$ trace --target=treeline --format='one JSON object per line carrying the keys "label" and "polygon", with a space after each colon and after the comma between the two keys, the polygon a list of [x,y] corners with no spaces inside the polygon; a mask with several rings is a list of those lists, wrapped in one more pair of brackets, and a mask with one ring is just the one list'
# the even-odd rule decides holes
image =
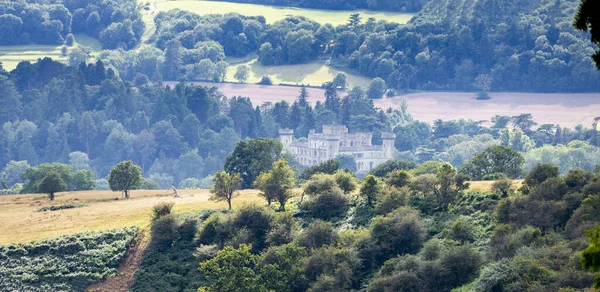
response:
{"label": "treeline", "polygon": [[111,1],[104,0],[64,1],[60,2],[56,1],[37,0],[24,2],[12,1],[0,1],[0,26],[3,30],[0,34],[0,44],[7,45],[46,44],[59,45],[66,41],[69,46],[73,41],[72,33],[84,33],[100,40],[104,49],[131,49],[136,46],[145,29],[145,25],[141,18],[140,12],[135,1],[127,1],[123,0]]}
{"label": "treeline", "polygon": [[[259,185],[268,207],[234,204],[234,211],[214,210],[177,215],[170,214],[171,205],[156,205],[149,251],[136,275],[132,291],[163,290],[235,291],[386,291],[506,291],[548,290],[553,291],[587,289],[594,285],[594,245],[589,245],[585,232],[600,223],[598,188],[600,180],[600,170],[571,169],[564,175],[560,175],[558,167],[540,163],[527,173],[520,172],[525,159],[518,152],[504,146],[493,146],[477,154],[469,163],[472,167],[457,169],[447,163],[425,163],[420,165],[401,161],[392,161],[379,167],[360,182],[350,173],[325,162],[306,181],[300,181],[302,190],[297,190],[285,161],[280,160],[263,169],[256,169],[254,185]],[[471,191],[465,175],[470,168],[475,173],[493,173],[499,178],[489,191]],[[273,155],[262,151],[255,161],[273,161]],[[241,148],[251,151],[261,143],[251,142]],[[521,185],[505,177],[517,176],[525,177]],[[215,186],[211,192],[216,196],[222,186]],[[271,186],[269,179],[286,183]],[[284,212],[280,202],[285,203],[290,211]]]}
{"label": "treeline", "polygon": [[327,0],[323,1],[307,0],[233,0],[227,2],[248,3],[281,6],[289,6],[307,8],[334,10],[348,10],[363,9],[387,11],[416,12],[420,11],[426,2],[428,0],[381,0],[377,1],[357,0]]}

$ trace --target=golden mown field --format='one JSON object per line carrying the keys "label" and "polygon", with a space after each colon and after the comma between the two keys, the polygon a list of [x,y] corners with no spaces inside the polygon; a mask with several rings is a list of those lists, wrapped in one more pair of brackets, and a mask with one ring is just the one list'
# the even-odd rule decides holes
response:
{"label": "golden mown field", "polygon": [[[136,225],[144,228],[149,224],[152,207],[159,202],[175,202],[174,213],[213,208],[226,208],[226,202],[213,202],[208,200],[210,193],[206,190],[180,190],[181,198],[173,198],[169,191],[153,190],[137,190],[131,192],[131,198],[127,200],[121,199],[121,194],[117,192],[105,191],[87,191],[58,193],[54,201],[49,201],[47,196],[43,194],[33,194],[0,196],[0,221],[2,225],[0,233],[0,245],[15,242],[24,242],[92,230],[98,230],[119,228]],[[264,199],[258,196],[258,191],[250,190],[242,191],[233,201],[233,207],[252,202],[262,203]],[[54,211],[38,212],[39,208],[53,205],[58,206],[66,203],[89,204],[89,206]]]}

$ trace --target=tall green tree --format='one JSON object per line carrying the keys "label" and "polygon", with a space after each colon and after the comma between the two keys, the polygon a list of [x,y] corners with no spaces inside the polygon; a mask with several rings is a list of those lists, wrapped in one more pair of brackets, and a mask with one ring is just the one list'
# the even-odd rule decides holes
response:
{"label": "tall green tree", "polygon": [[513,149],[498,145],[489,147],[480,153],[475,154],[473,158],[461,167],[460,171],[465,174],[476,180],[482,179],[485,175],[497,173],[502,173],[511,178],[519,177],[522,173],[522,169],[521,168],[525,161],[522,155]]}
{"label": "tall green tree", "polygon": [[[577,29],[585,31],[589,30],[591,38],[591,42],[597,45],[600,45],[600,33],[599,29],[600,25],[600,3],[596,0],[581,0],[579,7],[574,20],[574,25]],[[598,48],[592,57],[598,69],[600,70],[600,49]]]}
{"label": "tall green tree", "polygon": [[252,187],[254,181],[262,172],[266,172],[272,169],[273,163],[281,158],[283,146],[280,142],[273,139],[258,138],[241,141],[237,144],[232,154],[227,157],[224,166],[224,170],[229,173],[239,173],[242,180],[242,188],[246,189]]}
{"label": "tall green tree", "polygon": [[239,173],[230,174],[223,171],[218,171],[215,175],[213,179],[214,186],[210,189],[211,195],[209,199],[215,201],[227,201],[229,210],[232,210],[231,202],[233,198],[234,192],[239,189],[241,182]]}
{"label": "tall green tree", "polygon": [[[586,233],[590,239],[590,243],[588,247],[582,252],[580,260],[583,268],[591,272],[600,272],[600,226],[596,224],[596,228],[586,231]],[[600,289],[600,276],[597,276],[594,281],[594,289]]]}
{"label": "tall green tree", "polygon": [[369,207],[373,207],[374,202],[375,202],[380,189],[380,187],[379,183],[377,179],[374,175],[370,174],[365,177],[365,178],[360,189],[360,195],[367,199],[367,203]]}
{"label": "tall green tree", "polygon": [[50,171],[46,175],[42,180],[38,188],[38,192],[43,193],[47,193],[50,200],[54,200],[55,196],[55,193],[65,191],[67,187],[67,185],[58,172]]}
{"label": "tall green tree", "polygon": [[273,169],[267,172],[263,172],[256,180],[255,185],[263,194],[267,200],[269,205],[271,201],[277,201],[280,205],[280,211],[285,211],[285,206],[288,200],[292,195],[291,191],[295,185],[295,173],[284,159],[280,159],[273,164]]}
{"label": "tall green tree", "polygon": [[142,180],[141,172],[141,168],[133,163],[130,159],[129,161],[124,161],[119,163],[111,169],[108,180],[111,191],[122,191],[124,195],[127,200],[130,196],[129,191],[136,188],[141,184]]}

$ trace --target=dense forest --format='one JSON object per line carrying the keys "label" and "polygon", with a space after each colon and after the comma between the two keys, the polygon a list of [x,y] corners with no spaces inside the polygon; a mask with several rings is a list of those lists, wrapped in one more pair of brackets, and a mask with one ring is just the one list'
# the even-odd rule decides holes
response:
{"label": "dense forest", "polygon": [[62,1],[39,0],[25,2],[15,1],[0,1],[0,28],[2,28],[0,35],[0,44],[5,45],[28,44],[32,43],[41,44],[54,44],[59,45],[65,42],[73,44],[73,33],[84,33],[100,40],[104,49],[114,49],[118,48],[131,49],[136,46],[145,29],[145,25],[141,18],[135,1],[119,0],[115,1],[99,0],[70,0]]}
{"label": "dense forest", "polygon": [[363,9],[389,11],[414,12],[420,11],[427,0],[379,0],[375,1],[371,0],[327,0],[323,1],[307,0],[234,0],[228,2],[249,3],[282,6],[287,6],[322,9],[333,10],[348,10]]}

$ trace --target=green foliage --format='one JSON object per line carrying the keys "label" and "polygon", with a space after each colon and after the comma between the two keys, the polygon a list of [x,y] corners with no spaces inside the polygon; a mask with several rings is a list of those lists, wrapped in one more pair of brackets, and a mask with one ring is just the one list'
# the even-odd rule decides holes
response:
{"label": "green foliage", "polygon": [[420,219],[417,211],[408,207],[402,207],[396,211],[383,217],[378,217],[374,218],[370,228],[371,237],[380,248],[380,253],[377,258],[382,262],[397,255],[414,254],[418,252],[424,242],[425,236],[425,232],[423,224]]}
{"label": "green foliage", "polygon": [[397,170],[388,174],[386,183],[391,186],[398,188],[401,188],[405,186],[408,186],[412,178],[412,175],[408,172],[404,170]]}
{"label": "green foliage", "polygon": [[263,196],[267,199],[268,205],[273,201],[280,203],[280,211],[285,211],[285,206],[288,200],[292,195],[292,190],[295,185],[295,180],[294,171],[290,168],[285,160],[282,159],[275,162],[271,171],[261,173],[254,183],[257,189],[261,190]]}
{"label": "green foliage", "polygon": [[224,166],[224,170],[229,173],[239,173],[242,180],[242,189],[251,188],[258,175],[272,169],[274,162],[280,159],[283,146],[278,141],[271,139],[251,139],[239,142],[231,154],[227,158]]}
{"label": "green foliage", "polygon": [[310,179],[313,175],[318,173],[329,174],[333,174],[340,169],[341,162],[339,160],[335,159],[332,159],[325,161],[317,165],[310,166],[304,170],[300,176],[300,179],[305,180],[306,180]]}
{"label": "green foliage", "polygon": [[200,287],[201,291],[267,291],[262,280],[255,270],[261,260],[261,256],[252,254],[251,252],[252,246],[243,244],[236,249],[230,246],[228,246],[218,252],[214,258],[204,262],[200,263],[200,270],[204,273],[211,284],[207,287]]}
{"label": "green foliage", "polygon": [[114,230],[82,233],[34,242],[0,246],[0,275],[2,279],[0,283],[0,290],[7,291],[17,290],[36,291],[82,291],[89,285],[102,281],[107,277],[115,274],[126,252],[128,245],[134,240],[138,228],[125,228]]}
{"label": "green foliage", "polygon": [[492,146],[477,154],[468,162],[461,167],[460,171],[476,180],[480,180],[486,175],[494,173],[502,173],[511,178],[515,178],[520,176],[522,172],[521,168],[524,162],[524,159],[522,155],[513,149],[502,146]]}
{"label": "green foliage", "polygon": [[[600,225],[596,225],[595,229],[593,229],[586,231],[586,235],[590,238],[590,243],[588,247],[582,252],[581,257],[581,264],[583,268],[592,272],[596,272],[600,271]],[[600,289],[600,277],[597,277],[594,282],[594,286],[596,289]]]}
{"label": "green foliage", "polygon": [[250,70],[249,66],[245,65],[242,65],[237,67],[237,70],[234,76],[235,79],[239,81],[239,83],[243,83],[247,80],[249,76]]}
{"label": "green foliage", "polygon": [[[400,160],[390,160],[377,166],[376,168],[372,169],[370,173],[377,177],[383,178],[387,176],[391,172],[397,170],[412,170],[418,166],[413,162]],[[437,173],[437,167],[436,170]]]}
{"label": "green foliage", "polygon": [[365,177],[365,178],[360,189],[360,194],[367,200],[367,204],[369,207],[373,207],[375,202],[377,201],[377,196],[379,195],[380,189],[380,184],[376,177],[370,174]]}
{"label": "green foliage", "polygon": [[64,191],[67,189],[67,185],[61,177],[59,173],[51,171],[46,174],[46,175],[41,181],[38,187],[38,192],[43,193],[47,193],[50,200],[54,200],[55,193]]}
{"label": "green foliage", "polygon": [[76,204],[68,203],[66,204],[54,206],[55,205],[51,206],[42,207],[37,210],[39,212],[54,211],[66,209],[78,208],[85,207],[89,206],[89,204]]}
{"label": "green foliage", "polygon": [[395,189],[397,188],[393,188],[389,190],[384,190],[382,194],[379,198],[375,206],[375,212],[380,215],[385,215],[400,207],[405,206],[407,201],[407,197],[409,196],[409,192],[407,188]]}
{"label": "green foliage", "polygon": [[533,168],[525,178],[523,182],[524,185],[529,188],[533,188],[547,180],[547,179],[559,176],[559,168],[553,165],[549,164],[539,164]]}
{"label": "green foliage", "polygon": [[121,162],[116,165],[111,169],[108,179],[109,185],[112,191],[121,191],[125,194],[125,198],[129,198],[129,191],[136,188],[140,185],[142,181],[141,172],[141,168],[133,163],[131,160]]}
{"label": "green foliage", "polygon": [[[169,249],[179,237],[179,226],[176,219],[174,215],[170,214],[162,214],[162,216],[156,218],[153,222],[151,228],[151,245],[156,249],[160,251],[164,251]],[[161,208],[163,209],[157,211],[165,211],[166,208]]]}
{"label": "green foliage", "polygon": [[139,186],[138,189],[145,190],[159,190],[161,186],[160,185],[158,182],[152,179],[147,178],[143,178],[142,181]]}
{"label": "green foliage", "polygon": [[171,214],[172,210],[172,209],[175,204],[174,202],[160,202],[162,203],[155,204],[152,209],[152,221],[155,221],[159,219],[164,216]]}
{"label": "green foliage", "polygon": [[[598,3],[590,0],[581,0],[574,21],[573,25],[579,30],[588,31],[588,27],[591,35],[591,42],[597,45],[600,45],[600,37],[597,31],[596,32],[593,28],[598,26],[600,22],[598,19],[600,18],[598,14]],[[600,51],[596,50],[596,51],[592,58],[596,64],[597,67],[600,71]]]}
{"label": "green foliage", "polygon": [[211,195],[210,200],[219,201],[226,201],[228,204],[229,210],[231,210],[231,202],[233,198],[234,192],[239,189],[241,183],[240,179],[240,175],[236,173],[234,174],[229,174],[222,171],[218,171],[215,175],[213,179],[213,188],[211,188]]}
{"label": "green foliage", "polygon": [[356,190],[358,186],[358,182],[354,175],[344,170],[339,170],[341,171],[338,171],[334,174],[335,180],[338,186],[343,190],[344,194],[347,194],[352,192]]}
{"label": "green foliage", "polygon": [[492,191],[496,193],[498,193],[503,197],[507,197],[511,195],[514,191],[513,184],[512,180],[508,179],[503,179],[495,181],[492,185]]}

